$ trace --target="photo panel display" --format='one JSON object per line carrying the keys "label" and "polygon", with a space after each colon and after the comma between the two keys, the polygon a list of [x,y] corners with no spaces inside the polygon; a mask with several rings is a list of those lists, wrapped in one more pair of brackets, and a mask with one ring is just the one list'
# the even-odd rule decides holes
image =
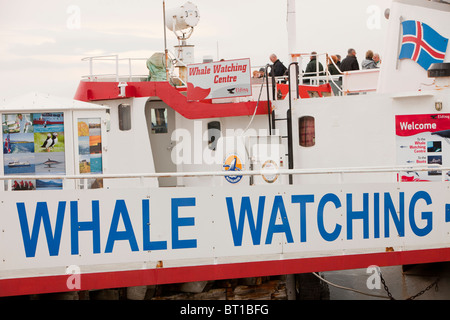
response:
{"label": "photo panel display", "polygon": [[79,162],[79,169],[81,174],[99,174],[103,173],[102,152],[101,122],[101,118],[80,118],[78,121],[78,140]]}
{"label": "photo panel display", "polygon": [[[2,135],[4,170],[4,175],[28,175],[32,176],[47,175],[66,175],[65,162],[64,112],[52,112],[50,113],[14,113],[2,115]],[[11,187],[12,190],[31,190],[48,189],[48,180],[35,178],[29,180],[13,181]],[[55,179],[50,186],[55,189],[62,189],[62,179]]]}

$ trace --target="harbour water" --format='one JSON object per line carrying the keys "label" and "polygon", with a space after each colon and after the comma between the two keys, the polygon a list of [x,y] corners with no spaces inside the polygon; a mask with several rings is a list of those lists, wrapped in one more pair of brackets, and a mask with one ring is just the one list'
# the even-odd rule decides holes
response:
{"label": "harbour water", "polygon": [[[405,300],[412,297],[425,290],[422,294],[414,298],[416,300],[450,300],[450,262],[406,266],[403,270],[402,266],[380,267],[382,277],[393,299],[398,300]],[[375,278],[373,270],[365,269],[355,269],[320,273],[328,281],[334,284],[366,293],[371,295],[360,294],[362,293],[340,288],[329,285],[330,295],[330,300],[389,300],[378,296],[383,296],[388,298],[388,294],[382,282]],[[434,284],[430,289],[424,290],[434,283],[438,278],[437,287]]]}

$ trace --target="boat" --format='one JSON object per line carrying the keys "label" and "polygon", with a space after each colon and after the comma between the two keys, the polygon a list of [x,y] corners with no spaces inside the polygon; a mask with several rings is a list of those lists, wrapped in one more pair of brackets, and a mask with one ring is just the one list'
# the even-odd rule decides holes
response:
{"label": "boat", "polygon": [[39,114],[39,118],[34,118],[33,121],[33,125],[60,125],[64,124],[64,122],[61,117],[61,114],[56,114],[56,115],[52,113],[42,113],[44,114]]}
{"label": "boat", "polygon": [[[268,277],[285,277],[265,285],[273,290],[263,297],[275,300],[284,291],[283,298],[296,299],[305,286],[297,286],[305,273],[318,280],[319,273],[375,267],[422,265],[450,261],[450,205],[449,201],[450,143],[436,133],[450,130],[450,71],[448,49],[450,5],[444,1],[394,0],[388,12],[389,28],[381,67],[373,70],[345,71],[338,75],[304,74],[304,60],[311,55],[295,51],[295,36],[289,35],[290,60],[285,75],[269,76],[274,64],[263,66],[265,77],[256,82],[251,79],[251,58],[196,63],[188,40],[200,17],[198,8],[190,2],[165,14],[165,25],[178,37],[179,43],[174,54],[166,48],[143,60],[148,68],[149,75],[124,74],[100,75],[91,73],[82,79],[72,99],[53,101],[48,95],[32,94],[21,100],[21,106],[6,103],[1,109],[1,114],[19,113],[23,105],[47,106],[64,114],[65,174],[39,175],[39,179],[62,179],[62,190],[32,191],[26,199],[10,190],[0,190],[3,208],[0,222],[7,247],[1,247],[0,296],[90,291],[111,288],[127,288],[127,294],[137,293],[142,300],[151,285],[185,284],[191,299],[210,282],[227,282],[210,295],[218,299],[242,298],[230,279],[246,279],[254,285]],[[94,63],[109,60],[114,67],[123,59],[114,55],[84,58],[92,72]],[[295,26],[295,1],[288,0],[288,32]],[[28,111],[32,114],[46,113],[44,106]],[[2,176],[3,180],[20,179],[16,174]],[[322,58],[330,57],[327,53],[316,53]]]}
{"label": "boat", "polygon": [[44,119],[34,119],[33,122],[34,125],[49,125],[60,124],[64,124],[64,122],[62,121],[55,121]]}
{"label": "boat", "polygon": [[30,166],[30,163],[26,161],[24,162],[17,161],[13,161],[8,163],[8,167],[17,167]]}

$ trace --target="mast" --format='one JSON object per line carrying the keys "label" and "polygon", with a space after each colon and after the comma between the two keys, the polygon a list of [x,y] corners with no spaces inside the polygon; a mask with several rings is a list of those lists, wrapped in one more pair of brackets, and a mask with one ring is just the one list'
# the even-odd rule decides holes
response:
{"label": "mast", "polygon": [[296,13],[295,0],[287,0],[287,23],[288,45],[288,50],[290,59],[290,63],[291,62],[297,61],[297,57],[296,54],[297,50],[296,43]]}
{"label": "mast", "polygon": [[169,79],[169,74],[168,76],[169,71],[168,68],[168,51],[167,46],[166,27],[166,16],[165,1],[163,0],[163,14],[164,32],[164,47],[165,59],[166,77],[166,81],[170,80]]}

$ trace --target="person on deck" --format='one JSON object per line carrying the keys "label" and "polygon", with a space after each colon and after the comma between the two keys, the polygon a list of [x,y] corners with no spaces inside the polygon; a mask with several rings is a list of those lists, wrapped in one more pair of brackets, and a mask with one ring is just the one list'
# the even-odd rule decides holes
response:
{"label": "person on deck", "polygon": [[377,68],[379,68],[381,63],[381,59],[379,54],[378,53],[374,53],[373,58],[373,60],[376,64]]}
{"label": "person on deck", "polygon": [[361,65],[362,67],[362,69],[376,69],[377,67],[376,63],[373,59],[374,55],[372,50],[368,50],[366,53],[366,55],[365,60],[363,60]]}
{"label": "person on deck", "polygon": [[[323,66],[320,62],[317,61],[317,52],[313,51],[310,56],[310,61],[307,65],[305,71],[305,75],[304,75],[307,79],[304,80],[304,83],[309,84],[311,80],[307,78],[309,77],[313,77],[325,75]],[[318,71],[317,69],[317,65],[319,69]]]}
{"label": "person on deck", "polygon": [[[307,64],[305,72],[307,74],[309,74],[309,76],[316,75],[316,73],[319,71],[318,75],[324,75],[323,69],[323,65],[319,62],[317,62],[317,53],[313,51],[310,56],[310,62]],[[317,72],[317,66],[318,64],[319,69]]]}
{"label": "person on deck", "polygon": [[359,70],[359,64],[356,57],[356,52],[353,48],[349,48],[351,49],[348,49],[348,53],[347,57],[343,59],[341,63],[340,68],[342,72],[355,70]]}
{"label": "person on deck", "polygon": [[287,69],[284,65],[277,57],[275,54],[271,54],[269,58],[270,60],[273,64],[272,69],[269,74],[269,76],[273,76],[272,75],[276,77],[283,76]]}
{"label": "person on deck", "polygon": [[340,69],[341,61],[341,56],[338,54],[335,55],[337,58],[336,66]]}
{"label": "person on deck", "polygon": [[[338,59],[335,55],[332,55],[330,60],[330,57],[326,58],[328,59],[328,70],[331,75],[336,75],[340,74],[340,73],[336,67],[335,65],[337,65]],[[333,62],[331,60],[332,58]],[[334,65],[333,63],[334,61]]]}

